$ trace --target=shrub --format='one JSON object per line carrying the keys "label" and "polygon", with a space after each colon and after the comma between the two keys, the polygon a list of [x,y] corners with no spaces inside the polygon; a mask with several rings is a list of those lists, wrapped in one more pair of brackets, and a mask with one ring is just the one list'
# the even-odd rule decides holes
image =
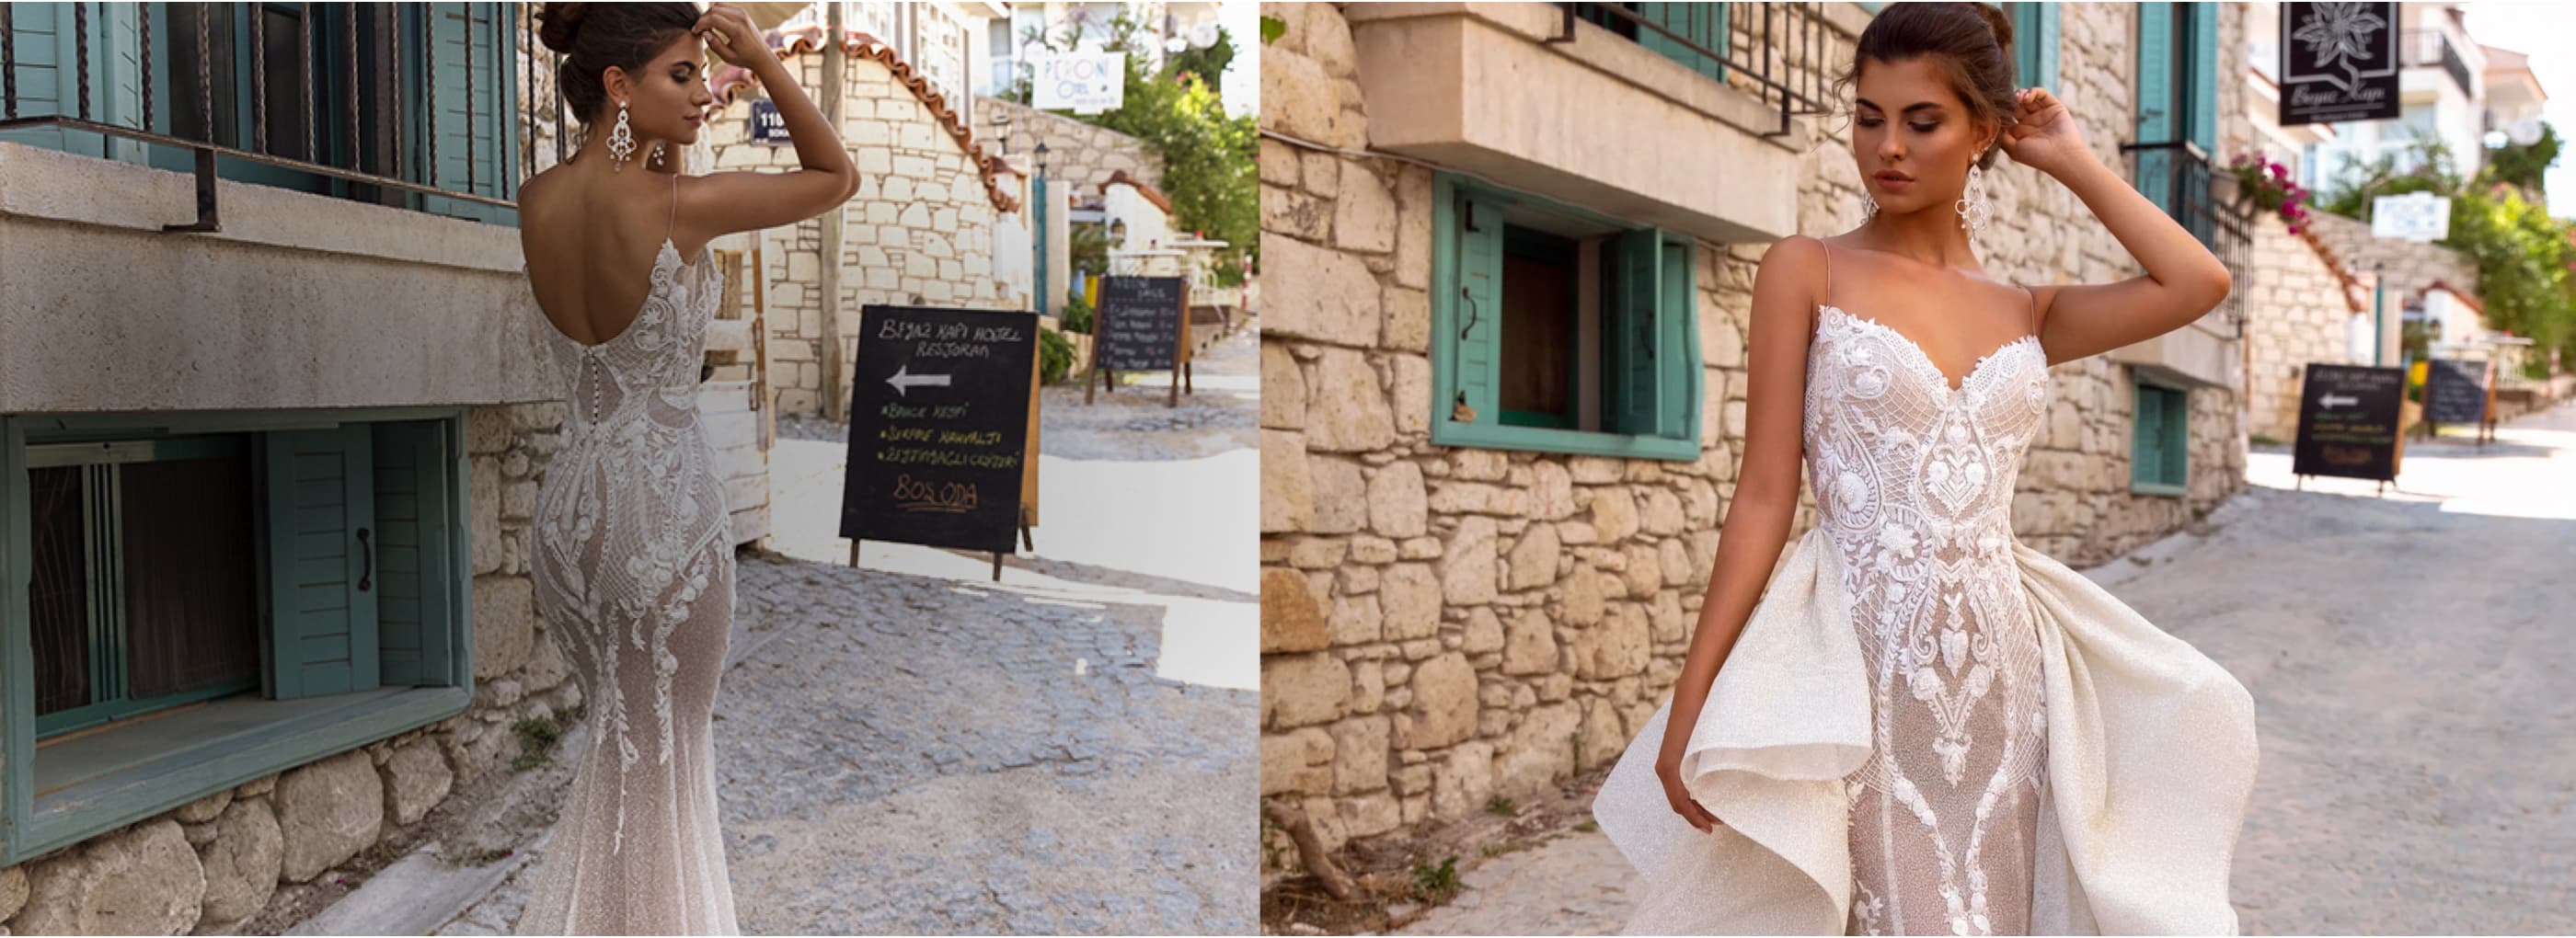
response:
{"label": "shrub", "polygon": [[1051,330],[1040,330],[1040,357],[1041,383],[1046,384],[1055,384],[1065,380],[1075,357],[1073,343],[1061,333]]}

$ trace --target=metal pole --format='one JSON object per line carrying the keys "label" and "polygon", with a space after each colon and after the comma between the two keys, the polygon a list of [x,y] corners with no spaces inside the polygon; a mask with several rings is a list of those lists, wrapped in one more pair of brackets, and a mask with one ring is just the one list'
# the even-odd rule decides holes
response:
{"label": "metal pole", "polygon": [[1035,148],[1035,173],[1032,192],[1035,207],[1032,213],[1034,227],[1036,297],[1034,307],[1042,316],[1053,308],[1049,279],[1051,256],[1048,234],[1050,227],[1048,208],[1049,202],[1045,160],[1048,149],[1042,139]]}
{"label": "metal pole", "polygon": [[2386,343],[2384,328],[2384,301],[2385,293],[2384,270],[2384,261],[2374,264],[2373,335],[2373,363],[2375,367],[2384,365],[2384,350]]}

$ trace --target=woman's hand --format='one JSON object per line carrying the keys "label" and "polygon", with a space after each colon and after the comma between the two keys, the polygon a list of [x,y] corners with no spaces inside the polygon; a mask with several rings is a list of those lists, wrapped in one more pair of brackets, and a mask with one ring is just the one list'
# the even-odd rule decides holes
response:
{"label": "woman's hand", "polygon": [[745,11],[733,3],[712,3],[691,29],[722,62],[749,69],[764,60],[776,62],[776,54],[767,47]]}
{"label": "woman's hand", "polygon": [[2006,129],[1999,143],[2013,162],[2031,167],[2051,176],[2063,179],[2067,171],[2097,157],[2083,141],[2076,121],[2065,104],[2044,88],[2034,87],[2017,91],[2017,123]]}
{"label": "woman's hand", "polygon": [[1656,767],[1656,774],[1661,782],[1672,809],[1688,823],[1703,833],[1713,833],[1716,826],[1722,823],[1694,800],[1681,780],[1678,765],[1668,764],[1659,761]]}

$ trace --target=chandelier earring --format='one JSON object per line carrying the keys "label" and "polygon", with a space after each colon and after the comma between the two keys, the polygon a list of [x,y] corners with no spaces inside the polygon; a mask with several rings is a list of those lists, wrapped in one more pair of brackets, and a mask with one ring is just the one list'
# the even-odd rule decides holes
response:
{"label": "chandelier earring", "polygon": [[1859,193],[1864,225],[1875,217],[1879,208],[1873,197],[1864,187]]}
{"label": "chandelier earring", "polygon": [[1966,184],[1962,197],[1954,204],[1961,218],[1961,227],[1968,232],[1972,242],[1981,242],[1985,238],[1992,211],[1991,199],[1982,167],[1972,164],[1968,171]]}
{"label": "chandelier earring", "polygon": [[631,127],[627,102],[620,101],[617,119],[606,142],[610,157],[614,162],[613,169],[622,169],[623,163],[631,159],[637,146]]}

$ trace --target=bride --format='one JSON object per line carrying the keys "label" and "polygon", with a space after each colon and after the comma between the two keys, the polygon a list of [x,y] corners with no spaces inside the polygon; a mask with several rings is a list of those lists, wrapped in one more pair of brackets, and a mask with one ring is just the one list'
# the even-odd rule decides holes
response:
{"label": "bride", "polygon": [[[2048,367],[2139,342],[2190,324],[2227,295],[2231,278],[2211,253],[2095,156],[2066,106],[2042,88],[2014,90],[2009,22],[1984,3],[1890,4],[1859,36],[1847,79],[1856,81],[1852,146],[1869,217],[1858,229],[1825,239],[1790,237],[1765,253],[1754,288],[1745,459],[1694,636],[1673,696],[1631,743],[1594,804],[1600,826],[1646,879],[1646,898],[1629,929],[1639,933],[2233,933],[2228,872],[2257,760],[2251,697],[2227,672],[2069,569],[2021,544],[2009,527],[2016,471],[2057,393]],[[1996,150],[2068,187],[2146,270],[2121,282],[2017,288],[1987,276],[1974,253],[1989,220],[1985,170]],[[1774,574],[1799,498],[1801,453],[1821,519]]]}
{"label": "bride", "polygon": [[[565,57],[558,79],[564,99],[590,131],[575,157],[525,182],[518,200],[526,273],[569,390],[563,444],[548,468],[535,505],[531,563],[538,611],[573,665],[594,725],[516,930],[521,934],[735,934],[736,921],[718,824],[710,719],[731,625],[734,581],[729,515],[695,407],[704,339],[722,284],[706,245],[719,235],[791,224],[833,209],[857,190],[857,173],[837,135],[737,6],[683,3],[548,3],[540,41]],[[679,174],[677,148],[695,141],[713,99],[704,76],[706,53],[753,72],[777,104],[802,168],[784,173]]]}

